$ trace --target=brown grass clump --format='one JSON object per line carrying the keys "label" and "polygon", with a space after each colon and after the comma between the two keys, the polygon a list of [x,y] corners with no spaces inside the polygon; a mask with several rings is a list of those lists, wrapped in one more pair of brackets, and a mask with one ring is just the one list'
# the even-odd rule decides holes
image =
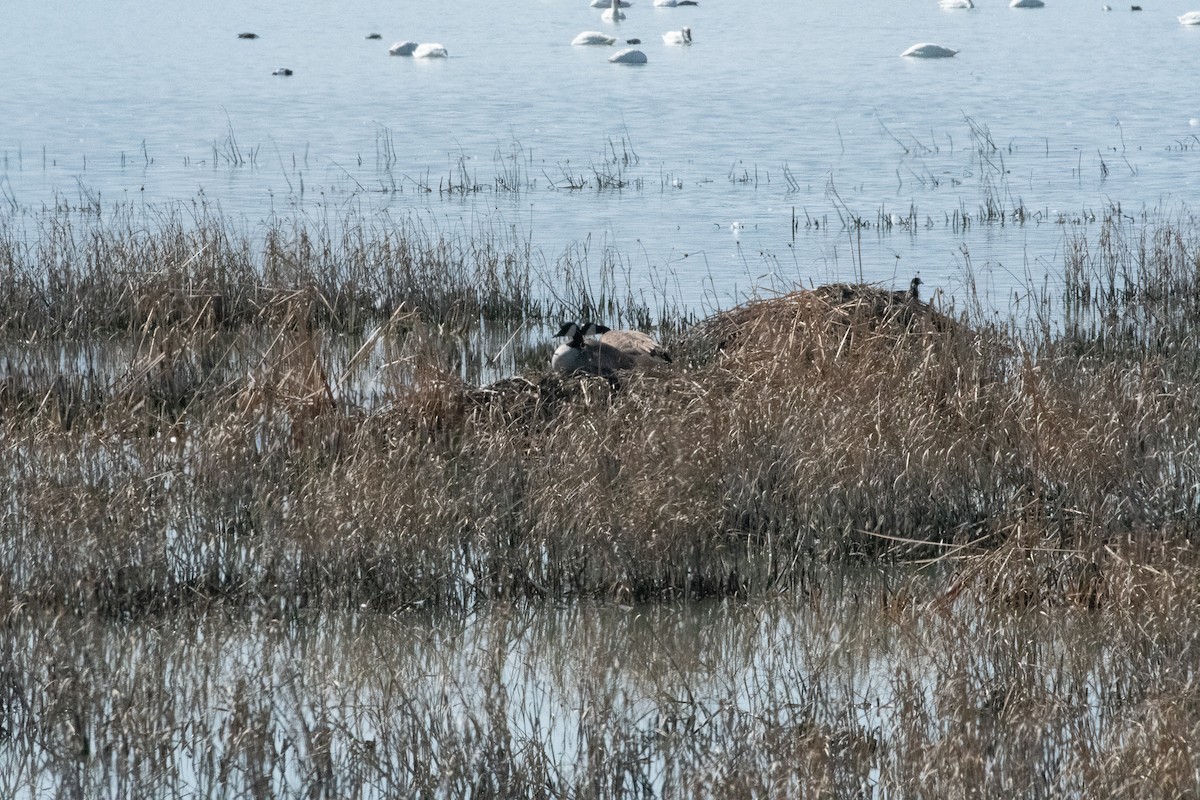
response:
{"label": "brown grass clump", "polygon": [[892,291],[862,284],[834,284],[796,291],[768,299],[754,301],[714,315],[691,329],[683,339],[684,348],[693,354],[716,353],[731,355],[739,353],[771,354],[783,350],[795,353],[799,347],[805,357],[816,358],[818,353],[835,356],[855,346],[863,347],[868,339],[877,346],[893,347],[898,340],[917,334],[969,334],[964,326],[919,299],[919,279],[915,277],[909,291]]}
{"label": "brown grass clump", "polygon": [[[598,379],[547,374],[548,343],[526,342],[527,368],[496,381],[477,378],[513,330],[482,355],[478,310],[452,274],[442,285],[399,278],[371,324],[346,324],[376,291],[336,293],[304,269],[266,290],[242,271],[185,297],[138,276],[119,286],[105,263],[67,311],[31,304],[0,335],[0,795],[202,795],[646,797],[1038,796],[1181,797],[1196,795],[1200,589],[1197,340],[1200,248],[1167,232],[1146,237],[1153,247],[1119,247],[1114,226],[1103,259],[1146,254],[1111,281],[1083,251],[1074,251],[1061,329],[1043,319],[997,329],[870,286],[819,287],[721,312],[670,344],[679,357],[671,368]],[[337,272],[350,267],[309,241],[270,258]]]}
{"label": "brown grass clump", "polygon": [[[0,389],[6,446],[17,466],[0,474],[0,485],[22,511],[8,528],[11,591],[83,608],[102,594],[115,609],[160,593],[169,606],[185,596],[213,595],[391,606],[419,603],[463,604],[478,598],[599,596],[626,599],[743,595],[804,586],[829,562],[990,553],[1008,584],[984,592],[1016,605],[1107,602],[1096,553],[1133,530],[1190,538],[1200,519],[1191,439],[1200,393],[1181,377],[1189,352],[1169,337],[1186,331],[1187,316],[1160,333],[1165,348],[1137,358],[1125,339],[1102,338],[1080,359],[1081,325],[1063,340],[1039,330],[1002,330],[951,317],[909,295],[860,286],[829,286],[747,304],[703,321],[671,347],[684,355],[669,370],[623,373],[613,381],[557,376],[539,369],[481,385],[471,380],[468,334],[421,306],[400,304],[383,322],[356,335],[329,326],[330,295],[308,282],[261,296],[256,318],[222,328],[153,311],[139,329],[105,341],[60,333],[31,344],[11,338]],[[1026,556],[1043,550],[1071,555],[1053,566]],[[716,359],[699,357],[698,341],[722,346]],[[157,309],[152,291],[138,307]]]}

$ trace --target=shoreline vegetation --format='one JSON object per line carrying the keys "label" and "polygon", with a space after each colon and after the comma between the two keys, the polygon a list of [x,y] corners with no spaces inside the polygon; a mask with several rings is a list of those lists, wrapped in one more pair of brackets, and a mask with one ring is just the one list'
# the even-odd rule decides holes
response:
{"label": "shoreline vegetation", "polygon": [[[907,298],[900,287],[845,285],[802,288],[704,314],[627,290],[611,260],[595,271],[567,256],[550,265],[529,241],[485,233],[450,235],[412,224],[272,227],[252,237],[215,215],[104,218],[78,229],[68,216],[50,217],[33,236],[0,225],[0,496],[4,496],[0,598],[6,668],[0,692],[0,762],[14,797],[52,784],[61,796],[116,796],[124,789],[322,796],[840,796],[921,795],[1186,796],[1200,785],[1198,657],[1200,486],[1200,231],[1175,219],[1133,225],[1114,209],[1096,240],[1069,239],[1059,288],[1037,292],[1030,319],[999,321],[973,297],[957,308]],[[805,624],[830,634],[799,667],[777,660],[750,685],[739,685],[739,655],[702,680],[699,668],[631,687],[614,685],[612,663],[545,666],[537,647],[508,664],[531,608],[696,606],[767,607],[805,608]],[[375,650],[358,669],[278,635],[313,615],[443,620],[485,616],[494,625],[466,658],[464,682],[435,690],[406,676],[426,669],[415,651],[399,667]],[[674,356],[672,368],[621,375],[617,382],[550,374],[548,329],[566,318],[653,330]],[[840,662],[847,607],[921,654],[871,678],[858,697],[818,664]],[[511,672],[552,670],[563,706],[513,707]],[[312,635],[332,652],[384,646],[319,626]],[[167,680],[204,648],[218,673]],[[245,634],[264,652],[231,656],[221,643]],[[210,614],[230,627],[188,643]],[[1025,633],[1053,618],[1072,632]],[[777,649],[799,633],[775,631]]]}

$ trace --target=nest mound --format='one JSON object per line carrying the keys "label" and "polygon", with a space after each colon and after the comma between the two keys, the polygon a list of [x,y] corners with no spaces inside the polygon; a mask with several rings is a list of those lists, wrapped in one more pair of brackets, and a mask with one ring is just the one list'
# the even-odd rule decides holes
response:
{"label": "nest mound", "polygon": [[777,297],[750,302],[710,317],[695,326],[684,338],[683,347],[701,360],[721,355],[772,353],[801,349],[833,350],[841,354],[851,347],[875,344],[893,347],[901,340],[924,335],[946,336],[969,333],[965,326],[920,300],[916,290],[920,280],[915,280],[908,291],[895,291],[865,284],[832,284],[788,293]]}

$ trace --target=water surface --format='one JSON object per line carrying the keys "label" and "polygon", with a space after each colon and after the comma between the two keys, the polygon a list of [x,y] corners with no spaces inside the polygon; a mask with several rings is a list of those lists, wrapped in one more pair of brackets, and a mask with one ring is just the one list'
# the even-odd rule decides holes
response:
{"label": "water surface", "polygon": [[[935,2],[739,3],[705,0],[698,7],[659,9],[638,2],[616,26],[582,0],[357,3],[345,8],[304,0],[281,7],[232,3],[158,5],[140,2],[46,4],[13,0],[0,38],[3,192],[10,214],[30,213],[56,203],[167,203],[203,199],[254,224],[276,213],[320,220],[349,213],[428,216],[439,225],[521,230],[551,261],[578,241],[621,254],[634,281],[670,274],[685,302],[726,305],[758,288],[858,277],[902,286],[918,270],[931,288],[961,296],[971,274],[1000,306],[1031,277],[1057,276],[1066,236],[1089,235],[1089,215],[1117,203],[1132,213],[1151,208],[1184,215],[1197,188],[1200,104],[1188,90],[1200,73],[1200,31],[1177,24],[1183,6],[1103,12],[1100,3],[1059,1],[1037,10],[1010,10],[1002,0],[982,0],[973,11],[942,11]],[[606,63],[610,48],[571,47],[571,38],[585,28],[641,38],[650,63],[637,69]],[[452,57],[433,61],[387,56],[387,46],[399,39],[441,42]],[[986,207],[1027,211],[1022,224],[954,226],[956,213],[975,218]],[[962,51],[946,60],[899,59],[898,53],[919,40],[938,42]],[[687,24],[695,33],[692,47],[668,47],[659,36]],[[479,192],[438,191],[464,180]],[[598,189],[604,177],[624,181],[624,189]],[[290,79],[271,76],[279,65],[295,70]],[[863,231],[845,227],[853,217],[872,225]]]}

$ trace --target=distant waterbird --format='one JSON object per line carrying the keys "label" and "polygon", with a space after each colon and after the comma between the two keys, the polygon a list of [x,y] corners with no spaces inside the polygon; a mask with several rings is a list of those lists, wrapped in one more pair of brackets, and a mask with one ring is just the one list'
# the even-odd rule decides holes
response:
{"label": "distant waterbird", "polygon": [[943,9],[972,9],[975,7],[972,0],[939,0],[939,6]]}
{"label": "distant waterbird", "polygon": [[237,38],[240,39],[245,39],[250,40],[259,38],[258,34],[251,32],[238,33]]}
{"label": "distant waterbird", "polygon": [[606,21],[615,22],[626,19],[625,13],[620,10],[620,0],[611,0],[611,6],[602,13],[602,19]]}
{"label": "distant waterbird", "polygon": [[1195,26],[1200,25],[1200,11],[1191,11],[1193,12],[1188,12],[1178,17],[1178,20],[1181,25],[1190,26]]}
{"label": "distant waterbird", "polygon": [[584,31],[579,34],[572,40],[571,44],[577,46],[604,45],[613,45],[616,41],[615,37],[596,31]]}
{"label": "distant waterbird", "polygon": [[372,32],[373,33],[368,33],[365,37],[366,40],[378,40],[382,39],[382,35],[380,33]]}
{"label": "distant waterbird", "polygon": [[291,76],[294,74],[292,69],[285,67],[281,67],[276,69],[272,72],[272,75],[279,76]]}
{"label": "distant waterbird", "polygon": [[927,59],[938,58],[947,58],[955,56],[959,51],[938,44],[930,43],[917,43],[902,52],[900,57],[923,58]]}
{"label": "distant waterbird", "polygon": [[1011,0],[1009,7],[1012,8],[1042,8],[1045,4],[1043,0]]}
{"label": "distant waterbird", "polygon": [[688,45],[692,44],[692,33],[691,28],[686,26],[678,31],[670,31],[661,35],[664,43],[670,45]]}
{"label": "distant waterbird", "polygon": [[646,64],[648,60],[644,52],[633,48],[625,48],[615,53],[608,59],[610,63],[628,64],[635,65],[642,64]]}
{"label": "distant waterbird", "polygon": [[395,42],[389,49],[389,54],[393,56],[412,56],[414,52],[419,45],[418,42],[407,40]]}
{"label": "distant waterbird", "polygon": [[412,54],[413,58],[443,58],[448,57],[448,51],[443,45],[436,43],[419,44]]}

